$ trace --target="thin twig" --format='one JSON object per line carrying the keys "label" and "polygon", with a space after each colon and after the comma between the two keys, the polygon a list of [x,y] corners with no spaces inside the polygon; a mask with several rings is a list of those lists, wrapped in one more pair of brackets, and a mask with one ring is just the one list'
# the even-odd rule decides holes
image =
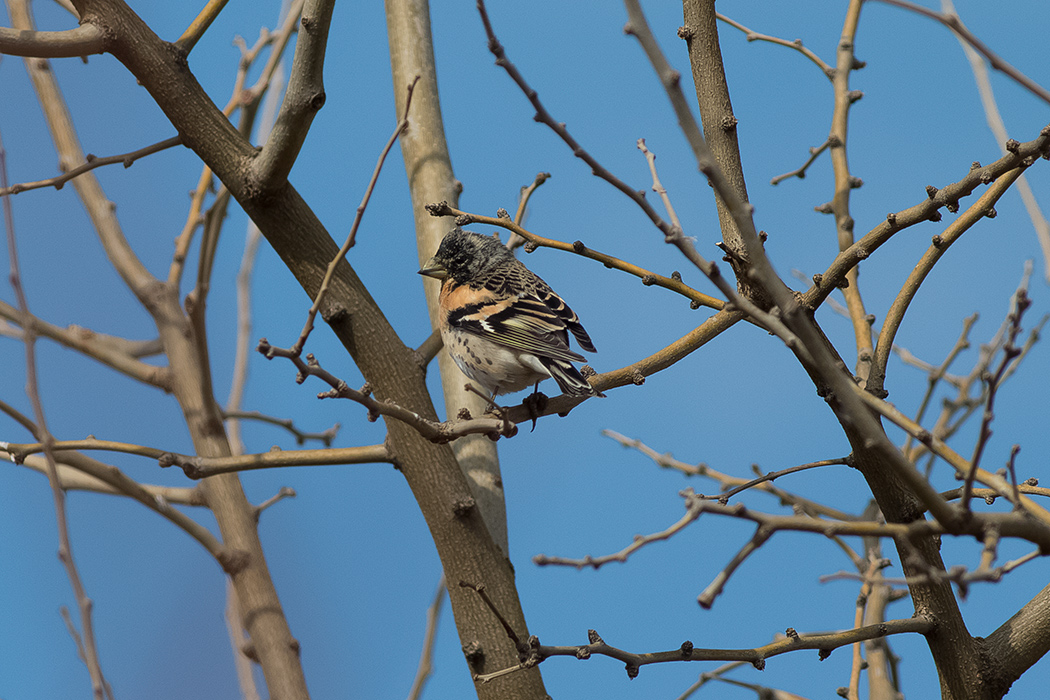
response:
{"label": "thin twig", "polygon": [[307,441],[316,440],[322,442],[326,447],[330,447],[342,425],[337,422],[331,427],[321,432],[305,432],[296,427],[293,419],[282,419],[267,415],[257,411],[227,410],[222,413],[226,420],[253,420],[282,427],[293,435],[298,445],[304,445]]}
{"label": "thin twig", "polygon": [[640,138],[637,142],[637,148],[645,155],[651,174],[653,182],[652,188],[660,197],[667,211],[672,226],[682,230],[681,223],[674,209],[666,189],[659,179],[657,170],[655,164],[656,155],[648,149],[644,139]]}
{"label": "thin twig", "polygon": [[1024,169],[1024,165],[1002,175],[963,213],[958,216],[943,232],[934,236],[931,245],[909,274],[897,296],[887,312],[874,352],[870,375],[871,383],[870,389],[881,390],[884,383],[892,344],[907,311],[925,279],[950,246],[979,221],[989,215],[995,204],[1007,191]]}
{"label": "thin twig", "polygon": [[[975,313],[963,320],[963,326],[958,338],[940,366],[928,368],[927,387],[914,419],[916,423],[921,424],[938,383],[946,376],[948,370],[960,353],[970,347],[969,334],[979,315]],[[902,449],[905,455],[909,454],[914,438],[909,435]]]}
{"label": "thin twig", "polygon": [[[21,281],[11,199],[6,197],[2,200],[10,270],[9,282],[15,294],[23,320],[26,375],[26,392],[33,409],[38,439],[42,442],[47,465],[47,473],[53,497],[59,544],[58,555],[66,571],[79,609],[83,655],[91,680],[94,700],[102,700],[108,687],[100,664],[92,617],[93,602],[87,594],[75,562],[70,537],[66,508],[65,493],[59,480],[58,469],[51,447],[54,440],[48,428],[39,390],[35,350],[36,340],[27,299]],[[0,139],[0,189],[8,186],[6,152]]]}
{"label": "thin twig", "polygon": [[437,627],[440,617],[447,590],[443,573],[439,581],[430,606],[427,611],[423,647],[413,684],[406,700],[418,700],[422,695],[423,690],[433,671],[433,653],[437,636]]}
{"label": "thin twig", "polygon": [[463,226],[476,223],[501,227],[511,232],[513,236],[526,240],[526,251],[531,252],[540,247],[570,252],[601,263],[607,268],[620,270],[641,279],[644,285],[661,287],[677,293],[689,299],[693,308],[704,306],[718,310],[725,308],[725,302],[700,292],[683,282],[681,273],[673,273],[669,278],[610,255],[598,251],[588,247],[581,240],[569,243],[539,236],[506,217],[492,217],[469,213],[453,207],[446,202],[427,204],[426,209],[433,216],[455,216],[457,225]]}
{"label": "thin twig", "polygon": [[56,176],[42,180],[15,184],[8,187],[0,188],[0,197],[11,195],[40,188],[53,187],[57,190],[62,188],[65,183],[82,174],[96,168],[112,164],[121,163],[125,169],[130,168],[133,163],[141,158],[182,144],[181,136],[176,136],[130,152],[118,155],[99,157],[92,154],[86,154],[84,163]]}
{"label": "thin twig", "polygon": [[759,526],[750,540],[739,550],[725,567],[719,572],[708,586],[697,598],[698,604],[705,609],[710,609],[713,605],[715,600],[723,591],[726,583],[740,565],[772,536],[773,531]]}
{"label": "thin twig", "polygon": [[250,638],[245,631],[243,618],[240,613],[240,607],[235,588],[231,579],[227,578],[226,585],[226,602],[224,615],[231,647],[234,654],[234,663],[241,692],[242,700],[260,700],[260,696],[254,677],[252,661],[245,652],[251,642]]}
{"label": "thin twig", "polygon": [[[531,184],[521,188],[517,209],[513,220],[516,225],[523,226],[528,210],[528,203],[535,191],[547,181],[552,175],[547,172],[540,172],[536,176]],[[513,233],[505,245],[508,249],[513,250],[523,244],[525,240]]]}
{"label": "thin twig", "polygon": [[785,180],[795,177],[803,180],[809,168],[815,161],[820,154],[827,150],[831,143],[830,138],[818,147],[811,147],[809,150],[809,157],[799,168],[772,178],[770,184],[774,186]]}
{"label": "thin twig", "polygon": [[421,77],[417,76],[407,87],[405,111],[379,157],[361,202],[358,206],[349,233],[334,259],[329,264],[315,299],[309,311],[307,320],[292,350],[300,355],[314,326],[314,321],[326,294],[337,265],[354,245],[358,229],[388,154],[400,136],[408,127],[408,118],[415,86]]}
{"label": "thin twig", "polygon": [[[970,463],[948,446],[939,438],[915,423],[892,405],[867,393],[864,389],[858,386],[853,391],[867,406],[888,419],[923,443],[932,452],[943,459],[954,468],[959,475],[965,476],[970,470]],[[1038,523],[1045,532],[1050,546],[1050,512],[1036,504],[1021,493],[1016,501],[1025,512],[1033,518],[1032,525]],[[1001,496],[1013,502],[1014,494],[1011,485],[996,475],[978,468],[974,472],[974,480],[992,488]],[[1042,539],[1045,534],[1041,531],[1037,533],[1029,533]],[[954,522],[955,527],[965,527],[965,523]],[[937,494],[938,499],[942,502],[947,502]]]}
{"label": "thin twig", "polygon": [[505,417],[455,419],[442,422],[436,422],[424,418],[416,412],[388,401],[380,401],[371,396],[371,388],[367,383],[362,390],[351,389],[345,382],[323,368],[312,354],[308,354],[305,361],[292,350],[271,346],[265,338],[259,341],[258,351],[269,359],[282,356],[292,362],[298,370],[297,380],[300,384],[308,376],[316,376],[329,385],[332,390],[319,393],[317,398],[339,398],[353,400],[368,409],[368,420],[373,421],[382,416],[388,416],[410,425],[425,438],[436,443],[446,443],[468,434],[483,434],[495,439],[499,437],[511,437],[517,433],[516,424]]}
{"label": "thin twig", "polygon": [[[52,453],[76,453],[80,451],[104,451],[136,455],[156,460],[161,467],[177,466],[185,471],[188,477],[198,479],[217,474],[280,467],[361,464],[393,461],[383,444],[352,447],[309,450],[271,450],[265,453],[237,455],[226,457],[204,457],[179,453],[141,445],[89,438],[84,440],[52,441],[49,448]],[[46,443],[18,443],[0,442],[0,449],[10,454],[13,462],[20,463],[31,455],[45,452]],[[138,482],[127,483],[113,475],[89,472],[139,500],[151,500],[152,496],[141,497],[135,488]]]}
{"label": "thin twig", "polygon": [[791,41],[768,35],[758,33],[722,14],[716,12],[715,17],[744,33],[748,42],[763,41],[790,48],[799,52],[819,67],[826,77],[830,79],[834,77],[834,69],[809,49],[804,46],[801,38]]}
{"label": "thin twig", "polygon": [[918,204],[903,210],[887,214],[886,219],[845,250],[840,253],[824,273],[814,276],[814,286],[802,295],[800,303],[807,308],[814,308],[843,283],[847,272],[868,257],[900,231],[926,221],[939,221],[941,217],[940,208],[957,208],[960,200],[970,195],[979,187],[993,182],[1009,171],[1050,153],[1050,124],[1042,128],[1038,137],[1026,143],[1010,142],[1009,154],[986,166],[974,163],[967,174],[955,182],[938,189],[927,190],[922,199]]}
{"label": "thin twig", "polygon": [[[1010,326],[999,366],[995,372],[981,378],[987,384],[985,405],[979,434],[965,479],[961,501],[963,509],[969,510],[973,482],[984,450],[991,436],[991,424],[994,419],[994,401],[1008,367],[1021,353],[1021,349],[1015,344],[1021,331],[1021,323],[1024,314],[1031,302],[1027,295],[1026,285],[1015,292],[1013,308],[1009,316]],[[1020,501],[1020,496],[1017,492],[1015,477],[1012,484],[1015,497],[1015,507]]]}
{"label": "thin twig", "polygon": [[602,435],[610,438],[627,448],[634,449],[647,456],[660,467],[674,469],[689,476],[702,476],[716,481],[723,492],[713,496],[698,495],[705,500],[715,500],[720,502],[742,491],[744,487],[758,490],[769,493],[779,499],[783,504],[799,507],[809,513],[846,521],[858,520],[858,516],[841,511],[783,490],[774,488],[770,482],[779,476],[809,468],[834,464],[849,464],[850,457],[815,462],[770,473],[757,479],[749,480],[720,472],[703,463],[691,464],[676,459],[669,453],[661,453],[639,440],[628,437],[608,429],[603,429]]}

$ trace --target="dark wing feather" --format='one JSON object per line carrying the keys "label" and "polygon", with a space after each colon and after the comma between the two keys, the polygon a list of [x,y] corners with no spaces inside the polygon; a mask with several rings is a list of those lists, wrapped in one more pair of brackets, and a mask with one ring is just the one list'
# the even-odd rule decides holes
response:
{"label": "dark wing feather", "polygon": [[580,322],[578,317],[562,298],[544,283],[545,290],[540,290],[540,298],[546,306],[562,320],[565,326],[575,337],[581,348],[588,352],[597,352],[588,334]]}
{"label": "dark wing feather", "polygon": [[569,349],[565,320],[540,299],[533,296],[509,297],[495,302],[468,304],[449,314],[448,319],[449,326],[476,334],[496,343],[531,353],[541,358],[549,358],[566,362],[585,361],[584,357]]}

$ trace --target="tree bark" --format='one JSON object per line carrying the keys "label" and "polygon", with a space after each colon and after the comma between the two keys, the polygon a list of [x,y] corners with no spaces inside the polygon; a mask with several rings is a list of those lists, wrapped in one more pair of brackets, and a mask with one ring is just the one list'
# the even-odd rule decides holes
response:
{"label": "tree bark", "polygon": [[[395,101],[397,115],[403,115],[406,98],[406,86],[418,75],[420,79],[414,90],[409,130],[399,139],[412,199],[418,254],[421,267],[433,254],[441,240],[453,225],[447,217],[439,218],[429,215],[424,208],[426,204],[444,201],[457,208],[461,184],[455,179],[445,136],[439,99],[428,3],[424,0],[385,0]],[[504,495],[496,444],[483,435],[472,435],[456,440],[452,446],[458,462],[467,478],[489,530],[496,541],[509,556],[509,548]],[[447,417],[455,417],[463,407],[476,417],[486,412],[487,404],[482,398],[464,389],[467,379],[446,352],[439,352],[437,359],[442,379]],[[433,329],[438,327],[437,299],[440,285],[424,280],[423,287]]]}
{"label": "tree bark", "polygon": [[[160,40],[121,0],[77,0],[82,22],[97,25],[107,37],[106,50],[118,58],[149,92],[190,148],[211,168],[254,222],[311,298],[316,294],[327,267],[339,249],[315,215],[289,183],[257,182],[252,165],[256,153],[214,105],[192,75],[179,48]],[[500,624],[476,593],[458,585],[460,581],[485,585],[488,596],[520,637],[528,636],[509,561],[488,530],[450,446],[431,444],[402,422],[388,420],[388,446],[406,478],[429,527],[446,574],[456,624],[473,672],[482,673],[517,665],[517,653]],[[390,400],[430,419],[437,419],[415,353],[400,340],[350,265],[344,260],[339,262],[321,313],[381,400]],[[546,698],[539,671],[534,668],[476,686],[479,698]]]}

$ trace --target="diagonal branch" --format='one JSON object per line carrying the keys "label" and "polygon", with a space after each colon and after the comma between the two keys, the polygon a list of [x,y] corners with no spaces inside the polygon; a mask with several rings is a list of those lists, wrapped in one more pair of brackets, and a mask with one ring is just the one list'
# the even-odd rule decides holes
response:
{"label": "diagonal branch", "polygon": [[169,368],[142,362],[136,358],[159,354],[161,350],[157,341],[131,341],[118,336],[110,336],[77,326],[62,328],[33,316],[23,317],[15,308],[0,299],[0,317],[18,324],[27,323],[30,331],[39,336],[47,338],[94,359],[116,371],[137,380],[168,392],[171,391],[173,379]]}
{"label": "diagonal branch", "polygon": [[263,191],[269,191],[284,184],[299,154],[315,115],[323,106],[326,99],[323,82],[323,65],[334,4],[334,0],[310,0],[304,4],[294,59],[284,100],[276,121],[266,143],[252,167],[252,175],[256,185]]}
{"label": "diagonal branch", "polygon": [[883,389],[890,354],[894,339],[908,308],[926,277],[950,246],[979,221],[992,214],[994,205],[1017,179],[1021,174],[1024,168],[1016,168],[999,177],[966,211],[955,219],[942,233],[935,235],[931,246],[916,264],[887,312],[876,346],[867,389],[877,393]]}

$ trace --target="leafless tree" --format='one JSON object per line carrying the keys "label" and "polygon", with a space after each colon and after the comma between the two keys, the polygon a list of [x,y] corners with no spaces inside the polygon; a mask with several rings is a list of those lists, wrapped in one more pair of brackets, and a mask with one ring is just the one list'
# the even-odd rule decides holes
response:
{"label": "leafless tree", "polygon": [[[1023,282],[999,333],[965,375],[949,374],[969,339],[971,321],[944,362],[932,365],[904,356],[928,372],[927,398],[912,417],[886,401],[886,378],[896,333],[921,283],[954,242],[994,213],[997,201],[1050,154],[1050,126],[1005,144],[1002,158],[956,174],[954,181],[911,201],[887,203],[887,217],[867,232],[856,231],[850,196],[861,183],[848,164],[850,109],[861,96],[851,85],[862,0],[843,2],[844,19],[834,58],[826,62],[800,42],[762,34],[715,12],[713,0],[685,0],[681,29],[698,103],[691,103],[635,0],[626,0],[627,33],[638,40],[666,93],[696,165],[714,191],[724,255],[734,278],[699,252],[660,180],[654,155],[642,139],[637,145],[649,165],[656,202],[600,163],[548,109],[497,35],[510,35],[477,3],[490,51],[545,125],[598,176],[638,206],[662,237],[716,286],[719,298],[582,243],[544,238],[523,226],[525,206],[543,176],[527,189],[516,212],[489,216],[461,210],[442,120],[428,4],[422,0],[386,0],[386,13],[397,117],[351,229],[341,248],[288,179],[324,99],[323,70],[334,1],[297,0],[288,7],[281,24],[243,52],[231,99],[223,108],[212,101],[188,66],[187,57],[226,4],[211,0],[177,41],[162,40],[123,0],[69,0],[76,29],[38,31],[25,0],[7,0],[11,26],[0,28],[0,53],[23,57],[59,154],[62,173],[34,183],[2,184],[5,203],[24,190],[73,184],[113,268],[155,324],[157,339],[139,342],[77,328],[61,328],[30,312],[20,284],[13,223],[7,220],[16,304],[0,303],[6,331],[25,344],[33,416],[4,403],[0,408],[33,436],[30,442],[0,444],[11,460],[47,474],[55,496],[63,560],[79,602],[78,620],[68,620],[90,673],[95,698],[110,695],[92,623],[92,605],[78,574],[65,516],[64,492],[80,488],[126,496],[165,517],[205,547],[229,578],[229,621],[245,695],[252,696],[251,663],[261,669],[269,697],[291,700],[309,697],[299,652],[266,562],[257,524],[262,510],[288,491],[259,506],[247,500],[237,472],[294,465],[390,463],[402,472],[434,539],[458,632],[479,698],[545,698],[540,664],[552,657],[606,655],[624,663],[631,678],[646,664],[694,661],[730,662],[703,677],[686,695],[744,663],[762,668],[769,657],[805,649],[853,648],[853,671],[841,695],[858,699],[866,677],[868,698],[894,698],[900,693],[890,635],[923,635],[932,653],[944,699],[999,698],[1050,649],[1050,585],[983,638],[971,635],[958,603],[971,584],[999,579],[1050,550],[1050,512],[1039,503],[1050,491],[1014,473],[1015,450],[1006,471],[983,467],[999,389],[1024,359],[1040,329]],[[492,412],[486,399],[467,390],[435,334],[417,349],[400,337],[346,258],[388,151],[399,141],[411,192],[419,259],[425,261],[452,225],[486,224],[504,229],[530,251],[544,246],[594,260],[681,296],[713,313],[674,344],[590,379],[615,402],[618,388],[636,385],[745,323],[760,327],[798,361],[841,426],[850,454],[767,474],[739,477],[675,460],[627,436],[610,435],[667,467],[715,480],[717,495],[683,492],[687,514],[663,531],[637,538],[619,552],[577,559],[539,557],[538,564],[597,568],[681,531],[704,514],[754,523],[754,534],[697,599],[710,608],[741,563],[779,532],[801,531],[830,537],[849,555],[860,590],[853,628],[825,633],[787,632],[768,644],[744,649],[701,648],[688,642],[670,651],[632,652],[607,644],[593,629],[586,645],[550,646],[529,635],[511,563],[496,444],[518,433],[518,424],[570,412],[582,398],[542,398]],[[240,207],[314,302],[302,332],[292,344],[260,342],[258,351],[329,387],[324,396],[357,402],[387,430],[380,444],[331,449],[331,434],[296,434],[299,440],[321,439],[325,448],[242,455],[237,421],[266,417],[240,411],[240,384],[224,409],[214,382],[205,318],[220,233],[230,202]],[[834,171],[830,200],[819,209],[833,219],[838,248],[833,262],[797,292],[774,270],[753,217],[719,40],[719,21],[731,40],[770,41],[802,54],[823,71],[835,95],[827,139],[802,166],[773,180],[803,177],[816,158],[829,157]],[[34,347],[40,337],[64,345],[127,377],[173,395],[193,439],[193,455],[101,439],[70,440],[51,434],[35,389]],[[146,90],[177,135],[133,152],[100,158],[85,155],[49,61],[109,53]],[[167,276],[153,275],[126,234],[93,171],[183,146],[203,165],[184,229],[175,241]],[[862,297],[858,268],[900,232],[943,217],[952,214],[920,258],[899,264],[912,273],[876,323]],[[792,472],[843,464],[862,474],[873,503],[864,513],[850,513],[776,486],[773,481]],[[1050,94],[984,45],[947,6],[942,14],[896,0],[883,1],[935,18],[981,58],[1050,104]],[[179,488],[145,484],[88,453],[98,450],[134,454],[180,468],[191,481]],[[367,381],[355,390],[310,349],[311,331],[319,313]],[[814,316],[841,289],[853,335],[852,349],[832,344]],[[294,48],[284,99],[262,144],[251,143],[267,95],[276,95],[285,46]],[[979,566],[946,568],[938,548],[946,537],[981,543]],[[440,421],[424,378],[435,357],[443,379],[447,421]],[[793,510],[770,514],[737,502],[754,491],[770,492]],[[1006,538],[1031,544],[1031,554],[998,565],[998,544]],[[962,485],[948,492],[936,489],[928,465],[948,465]],[[958,392],[933,422],[926,415],[930,400],[945,382]],[[966,448],[948,443],[970,415],[979,423],[977,438]],[[176,505],[207,508],[219,526],[217,536]],[[887,604],[908,597],[914,614],[888,620]],[[759,697],[798,697],[754,684]],[[427,288],[426,303],[436,324],[436,288]],[[904,570],[901,580],[883,574],[892,559]],[[902,446],[889,437],[888,424],[908,435]],[[1036,231],[1047,228],[1029,195]],[[422,692],[426,654],[412,696]]]}

